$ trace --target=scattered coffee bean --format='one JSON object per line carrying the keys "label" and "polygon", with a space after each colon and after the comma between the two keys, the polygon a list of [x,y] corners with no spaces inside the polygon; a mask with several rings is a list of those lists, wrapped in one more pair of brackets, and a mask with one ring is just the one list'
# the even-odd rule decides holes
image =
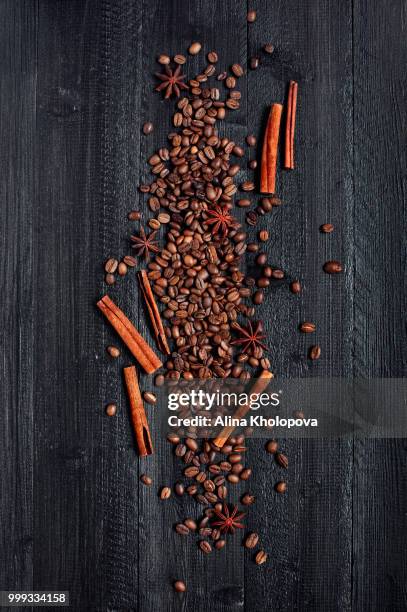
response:
{"label": "scattered coffee bean", "polygon": [[170,64],[171,60],[169,56],[164,54],[162,54],[158,56],[157,61],[159,63],[162,65],[166,65]]}
{"label": "scattered coffee bean", "polygon": [[127,273],[128,269],[126,263],[125,263],[122,261],[121,261],[118,266],[118,274],[121,276],[125,276]]}
{"label": "scattered coffee bean", "polygon": [[140,220],[141,216],[141,212],[139,211],[132,211],[128,213],[128,219],[133,221],[137,221]]}
{"label": "scattered coffee bean", "polygon": [[290,288],[291,292],[295,294],[299,294],[301,291],[301,286],[299,281],[297,280],[290,282]]}
{"label": "scattered coffee bean", "polygon": [[252,147],[256,146],[257,140],[255,136],[251,134],[250,134],[246,136],[246,142],[248,145],[248,146]]}
{"label": "scattered coffee bean", "polygon": [[251,23],[255,22],[257,15],[256,11],[254,10],[249,10],[247,14],[247,22]]}
{"label": "scattered coffee bean", "polygon": [[311,333],[315,332],[316,328],[316,326],[314,323],[310,322],[304,322],[300,324],[300,331],[304,333]]}
{"label": "scattered coffee bean", "polygon": [[157,403],[157,398],[155,394],[151,392],[148,391],[144,391],[143,394],[143,398],[145,402],[151,405],[153,405]]}
{"label": "scattered coffee bean", "polygon": [[258,67],[260,62],[258,57],[254,57],[250,58],[250,67],[252,70],[256,70]]}
{"label": "scattered coffee bean", "polygon": [[288,468],[288,460],[287,456],[282,453],[277,453],[275,457],[278,464],[282,467],[286,469]]}
{"label": "scattered coffee bean", "polygon": [[183,484],[178,482],[179,483],[176,483],[174,488],[176,495],[181,496],[184,494],[185,490],[185,488]]}
{"label": "scattered coffee bean", "polygon": [[185,592],[186,590],[186,586],[184,582],[180,580],[178,580],[174,582],[174,588],[176,592]]}
{"label": "scattered coffee bean", "polygon": [[165,382],[165,378],[163,374],[157,374],[154,380],[154,384],[158,387],[162,386]]}
{"label": "scattered coffee bean", "polygon": [[202,552],[203,552],[206,554],[208,554],[212,552],[212,548],[209,542],[204,540],[203,540],[199,542],[199,546]]}
{"label": "scattered coffee bean", "polygon": [[214,547],[218,550],[222,549],[226,544],[226,540],[223,539],[219,539],[214,543]]}
{"label": "scattered coffee bean", "polygon": [[266,242],[269,238],[269,232],[266,230],[261,230],[259,233],[259,240],[262,242]]}
{"label": "scattered coffee bean", "polygon": [[185,525],[186,524],[180,523],[175,526],[175,531],[180,535],[188,535],[190,531],[189,532],[189,528]]}
{"label": "scattered coffee bean", "polygon": [[167,436],[167,441],[173,444],[177,444],[180,442],[180,438],[177,434],[173,433],[168,433]]}
{"label": "scattered coffee bean", "polygon": [[309,354],[309,358],[312,360],[317,360],[319,359],[321,354],[321,350],[320,346],[316,345],[315,345],[311,347],[310,346]]}
{"label": "scattered coffee bean", "polygon": [[152,478],[145,474],[142,474],[140,478],[141,482],[146,485],[149,486],[153,483]]}
{"label": "scattered coffee bean", "polygon": [[334,230],[334,225],[330,223],[326,223],[320,226],[320,231],[323,233],[332,233]]}
{"label": "scattered coffee bean", "polygon": [[336,274],[342,272],[343,268],[342,269],[342,265],[339,261],[331,260],[333,261],[328,261],[324,264],[323,268],[326,273],[332,274]]}
{"label": "scattered coffee bean", "polygon": [[259,539],[259,537],[257,533],[250,533],[247,537],[244,544],[246,548],[251,549],[255,548],[257,546]]}
{"label": "scattered coffee bean", "polygon": [[123,258],[123,262],[127,265],[125,266],[132,268],[136,266],[137,265],[137,261],[134,257],[130,256],[126,256]]}
{"label": "scattered coffee bean", "polygon": [[251,505],[255,503],[255,496],[248,493],[246,493],[242,496],[241,501],[241,503],[244,505]]}
{"label": "scattered coffee bean", "polygon": [[255,170],[257,168],[257,164],[258,165],[256,160],[251,160],[248,165],[251,170]]}
{"label": "scattered coffee bean", "polygon": [[275,485],[275,489],[279,494],[283,494],[285,493],[287,489],[287,485],[286,482],[282,481],[280,481]]}
{"label": "scattered coffee bean", "polygon": [[241,77],[244,73],[244,71],[241,65],[236,63],[231,66],[231,70],[233,74],[237,77]]}
{"label": "scattered coffee bean", "polygon": [[256,554],[255,561],[257,565],[259,565],[264,564],[267,560],[267,553],[264,551],[260,551]]}
{"label": "scattered coffee bean", "polygon": [[109,273],[105,275],[105,281],[107,285],[112,285],[114,284],[116,279],[115,278],[114,274],[111,274]]}
{"label": "scattered coffee bean", "polygon": [[148,135],[152,133],[154,128],[154,127],[152,122],[147,122],[145,123],[144,124],[142,130],[145,135]]}
{"label": "scattered coffee bean", "polygon": [[263,46],[264,53],[265,51],[268,54],[272,54],[274,51],[274,46],[270,43],[268,43]]}
{"label": "scattered coffee bean", "polygon": [[196,55],[200,52],[201,48],[201,44],[198,42],[193,42],[190,46],[188,50],[189,54],[192,55]]}
{"label": "scattered coffee bean", "polygon": [[169,498],[171,495],[171,488],[169,487],[163,487],[161,490],[160,494],[160,498],[161,500],[165,500]]}
{"label": "scattered coffee bean", "polygon": [[117,347],[113,346],[108,346],[107,349],[106,349],[109,355],[114,358],[118,358],[120,355],[121,354],[119,349]]}
{"label": "scattered coffee bean", "polygon": [[273,454],[274,454],[277,452],[278,448],[278,442],[275,440],[271,440],[267,443],[266,448],[267,452]]}
{"label": "scattered coffee bean", "polygon": [[212,51],[207,54],[207,56],[208,62],[213,64],[217,62],[218,60],[218,53],[217,55],[216,51]]}
{"label": "scattered coffee bean", "polygon": [[174,56],[174,62],[179,65],[184,65],[186,62],[186,58],[185,56],[181,54],[178,54]]}
{"label": "scattered coffee bean", "polygon": [[106,414],[110,417],[115,416],[117,411],[117,405],[113,403],[111,403],[106,406]]}
{"label": "scattered coffee bean", "polygon": [[116,271],[119,263],[117,259],[111,258],[107,260],[105,264],[105,269],[106,273],[110,274],[114,274]]}

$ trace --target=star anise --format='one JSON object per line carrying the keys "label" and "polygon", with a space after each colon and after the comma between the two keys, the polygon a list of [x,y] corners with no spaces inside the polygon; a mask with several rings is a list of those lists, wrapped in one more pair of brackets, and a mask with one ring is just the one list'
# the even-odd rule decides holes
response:
{"label": "star anise", "polygon": [[205,223],[209,226],[213,225],[213,233],[216,234],[220,231],[226,236],[228,233],[229,229],[235,228],[238,224],[237,220],[231,215],[229,209],[225,206],[215,204],[212,208],[208,209],[207,212],[208,217],[206,218]]}
{"label": "star anise", "polygon": [[149,260],[150,256],[150,252],[159,252],[158,244],[156,240],[154,239],[158,231],[153,231],[147,236],[143,228],[140,228],[140,234],[135,236],[131,235],[131,240],[133,243],[132,248],[136,250],[136,254],[139,256],[144,256],[145,260]]}
{"label": "star anise", "polygon": [[155,73],[155,76],[163,82],[154,89],[157,91],[161,91],[165,90],[165,99],[167,99],[174,93],[176,97],[179,97],[181,93],[180,89],[189,89],[188,85],[186,85],[183,81],[187,76],[180,74],[182,66],[178,65],[174,72],[169,66],[165,66],[165,72],[161,73]]}
{"label": "star anise", "polygon": [[231,513],[228,506],[229,505],[224,504],[223,508],[223,512],[216,509],[213,511],[220,520],[218,521],[212,522],[212,525],[218,527],[223,534],[229,532],[233,534],[236,529],[240,529],[245,527],[241,521],[245,515],[245,513],[238,513],[238,507],[235,505]]}
{"label": "star anise", "polygon": [[253,351],[259,347],[267,351],[266,345],[261,341],[266,337],[262,332],[263,330],[261,322],[253,322],[249,321],[247,326],[244,327],[235,322],[231,326],[239,333],[239,337],[231,342],[232,345],[242,345],[242,351],[245,352]]}

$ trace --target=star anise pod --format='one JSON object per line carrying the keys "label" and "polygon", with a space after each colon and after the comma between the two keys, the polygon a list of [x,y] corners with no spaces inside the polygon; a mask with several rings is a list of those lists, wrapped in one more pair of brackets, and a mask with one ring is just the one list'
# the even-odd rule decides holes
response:
{"label": "star anise pod", "polygon": [[249,321],[247,326],[244,327],[235,322],[231,326],[239,333],[239,337],[231,342],[232,345],[241,345],[243,352],[253,351],[259,347],[267,351],[266,345],[261,341],[266,337],[262,332],[263,330],[261,322],[253,322]]}
{"label": "star anise pod", "polygon": [[229,229],[235,228],[238,224],[238,221],[231,215],[229,210],[227,206],[224,206],[215,204],[213,207],[207,210],[207,217],[205,223],[209,226],[213,225],[213,233],[216,234],[220,231],[226,236],[228,233]]}
{"label": "star anise pod", "polygon": [[173,93],[177,97],[179,97],[181,93],[180,89],[189,89],[188,85],[186,85],[183,81],[187,76],[181,74],[181,67],[182,66],[178,65],[174,72],[169,66],[165,66],[165,72],[161,73],[155,73],[155,76],[163,82],[154,89],[157,91],[161,91],[165,90],[165,99],[168,99]]}
{"label": "star anise pod", "polygon": [[145,260],[149,260],[151,252],[159,252],[158,244],[156,240],[154,239],[158,231],[153,231],[147,236],[143,228],[140,228],[140,235],[131,236],[131,240],[133,243],[132,248],[136,250],[136,254],[139,256],[144,256]]}
{"label": "star anise pod", "polygon": [[212,525],[218,527],[223,534],[229,532],[233,534],[236,529],[240,529],[245,527],[241,521],[245,515],[245,513],[238,513],[238,507],[235,505],[231,513],[228,506],[229,505],[225,504],[223,506],[223,511],[220,511],[214,508],[214,512],[220,520],[218,521],[212,522]]}

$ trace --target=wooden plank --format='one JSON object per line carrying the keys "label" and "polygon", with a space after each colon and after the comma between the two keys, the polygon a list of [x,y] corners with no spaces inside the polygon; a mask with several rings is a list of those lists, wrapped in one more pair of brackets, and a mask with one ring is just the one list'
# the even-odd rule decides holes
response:
{"label": "wooden plank", "polygon": [[[224,550],[206,556],[197,548],[197,537],[182,538],[174,532],[173,525],[189,515],[195,517],[202,515],[196,504],[189,499],[161,501],[156,498],[161,485],[171,485],[182,476],[182,463],[173,456],[173,451],[164,437],[165,432],[158,429],[158,419],[155,415],[159,407],[149,413],[153,423],[155,455],[140,462],[140,472],[146,471],[153,477],[154,485],[153,489],[140,488],[139,495],[140,550],[145,551],[139,561],[139,607],[140,611],[161,610],[194,610],[229,611],[240,610],[243,605],[243,567],[244,557],[240,537],[231,538]],[[172,131],[173,103],[164,102],[153,90],[156,81],[152,74],[160,69],[155,59],[161,52],[173,56],[178,53],[186,54],[191,41],[200,41],[203,46],[199,55],[193,58],[189,56],[186,68],[191,78],[206,66],[205,54],[214,49],[219,54],[218,71],[224,70],[234,62],[246,63],[246,11],[244,3],[231,0],[213,3],[202,0],[172,0],[165,3],[156,0],[143,3],[143,36],[142,59],[143,75],[142,112],[138,125],[149,119],[155,124],[154,134],[142,141],[139,172],[140,183],[151,178],[145,161],[158,147],[166,145],[168,133]],[[246,93],[244,84],[240,110],[231,114],[221,129],[222,133],[242,144],[246,133]],[[188,590],[184,595],[172,592],[171,585],[175,579],[185,580]],[[140,328],[145,330],[146,318],[144,312],[140,309]],[[239,488],[232,498],[237,501]]]}
{"label": "wooden plank", "polygon": [[[139,65],[137,39],[140,23],[140,13],[135,2],[78,3],[40,2],[39,28],[37,109],[38,147],[36,162],[39,176],[39,188],[36,199],[35,246],[37,254],[34,281],[37,288],[35,354],[35,493],[34,497],[35,555],[34,583],[37,588],[70,590],[73,609],[129,609],[136,605],[138,544],[137,513],[137,464],[121,376],[121,368],[131,357],[124,351],[121,359],[113,361],[106,355],[105,346],[120,343],[96,309],[95,303],[105,291],[102,262],[109,256],[118,255],[123,248],[127,210],[131,208],[136,196],[134,169],[139,153],[138,123],[139,105],[137,69]],[[105,404],[112,401],[118,402],[118,416],[110,420],[104,413]],[[110,292],[114,300],[117,292],[115,288]]]}
{"label": "wooden plank", "polygon": [[2,252],[0,274],[2,303],[0,328],[1,358],[1,395],[0,458],[2,469],[0,483],[0,589],[30,589],[32,585],[33,560],[32,555],[32,513],[33,438],[32,433],[33,411],[33,301],[33,246],[31,201],[35,182],[34,151],[35,129],[35,92],[36,70],[35,54],[36,36],[36,6],[18,1],[8,1],[0,4],[0,45],[1,69],[0,104],[0,151],[2,166],[0,220]]}
{"label": "wooden plank", "polygon": [[[292,173],[282,170],[282,155],[276,186],[284,204],[260,223],[268,227],[271,238],[267,246],[271,265],[285,270],[288,280],[272,289],[265,304],[263,317],[271,344],[272,369],[277,377],[348,376],[352,370],[352,248],[352,55],[351,2],[338,3],[330,1],[308,3],[277,1],[256,3],[257,21],[248,27],[248,56],[260,56],[262,66],[249,74],[249,129],[258,137],[260,150],[268,108],[272,102],[285,102],[289,79],[299,81],[295,156],[296,168]],[[246,567],[245,598],[247,609],[351,610],[351,545],[352,523],[351,487],[352,443],[333,440],[282,440],[281,445],[289,457],[289,471],[285,474],[265,452],[263,440],[251,444],[248,456],[256,466],[251,488],[257,499],[251,515],[251,526],[260,533],[262,545],[269,554],[268,564],[256,567],[250,553]],[[332,278],[322,272],[324,261],[335,258],[344,262],[346,271],[341,278]],[[313,337],[298,332],[299,322],[311,319],[318,326]],[[318,343],[322,349],[321,360],[312,364],[306,357],[311,343]],[[273,489],[275,482],[285,477],[288,481],[288,494],[280,497]],[[303,290],[299,297],[288,292],[288,282],[300,278]],[[331,235],[321,235],[318,227],[325,222],[333,222],[336,231]],[[261,50],[265,43],[272,43],[276,49],[271,56]]]}
{"label": "wooden plank", "polygon": [[[404,179],[406,166],[405,133],[407,118],[405,99],[405,68],[407,57],[406,34],[406,3],[401,1],[372,3],[354,0],[354,15],[355,107],[354,111],[355,141],[355,227],[359,228],[355,236],[355,377],[397,377],[406,375],[407,347],[405,325],[406,298],[405,283],[406,188]],[[360,440],[355,443],[354,512],[354,531],[353,544],[354,570],[353,609],[385,609],[398,611],[406,609],[407,546],[405,506],[407,495],[405,451],[405,440]]]}

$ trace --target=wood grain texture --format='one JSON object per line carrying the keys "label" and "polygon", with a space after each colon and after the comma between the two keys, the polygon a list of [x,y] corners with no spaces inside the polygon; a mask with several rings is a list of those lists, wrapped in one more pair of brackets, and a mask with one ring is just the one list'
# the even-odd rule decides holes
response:
{"label": "wood grain texture", "polygon": [[[220,130],[240,144],[249,132],[261,139],[270,103],[284,102],[289,79],[299,81],[296,138],[296,171],[278,169],[277,186],[284,205],[260,222],[272,235],[266,247],[272,265],[285,270],[286,280],[274,284],[260,313],[271,341],[272,368],[277,377],[342,376],[406,376],[405,255],[406,1],[264,0],[168,0],[34,1],[1,2],[0,144],[3,164],[1,224],[2,349],[2,418],[0,430],[0,589],[23,588],[70,590],[72,610],[118,611],[183,610],[231,612],[271,609],[317,611],[406,610],[406,441],[281,440],[290,460],[287,496],[277,496],[273,488],[282,471],[265,451],[263,441],[250,440],[246,463],[255,467],[253,479],[233,492],[234,501],[246,489],[256,494],[256,504],[248,510],[247,527],[258,531],[270,562],[258,568],[236,535],[223,551],[206,558],[196,547],[196,539],[177,536],[172,526],[187,515],[198,516],[192,500],[158,500],[159,486],[172,485],[182,472],[160,426],[156,407],[146,407],[156,455],[137,459],[121,371],[134,360],[124,348],[118,361],[108,357],[105,346],[120,343],[94,305],[105,292],[102,262],[129,253],[129,235],[138,225],[127,221],[127,212],[140,207],[147,217],[146,197],[139,193],[136,185],[149,179],[146,159],[167,140],[173,107],[153,92],[158,53],[184,53],[193,39],[203,43],[203,52],[187,61],[190,76],[205,65],[204,53],[216,49],[221,70],[259,54],[262,67],[246,76],[240,108]],[[151,344],[155,346],[134,273],[107,291]],[[322,348],[322,360],[313,364],[306,358],[310,337],[298,333],[298,322],[310,318],[318,325],[315,338]],[[322,273],[323,261],[338,258],[346,265],[341,279]],[[295,277],[302,281],[303,295],[292,296],[286,286]],[[178,578],[188,583],[187,594],[176,594],[170,586]],[[103,407],[114,400],[119,406],[117,417],[107,418]],[[152,136],[142,136],[140,126],[148,119],[156,126]],[[333,235],[321,235],[317,228],[326,221],[336,225]],[[257,21],[249,26],[245,19],[247,7],[257,9]],[[276,46],[274,54],[267,57],[260,49],[268,41]],[[153,476],[152,488],[139,483],[142,472]],[[141,373],[141,388],[150,390],[152,379]],[[240,179],[250,178],[245,157]]]}
{"label": "wood grain texture", "polygon": [[[405,377],[407,372],[406,309],[406,161],[405,135],[407,124],[406,96],[407,85],[404,67],[407,61],[406,34],[407,4],[401,1],[371,3],[363,0],[354,0],[354,84],[355,172],[355,226],[360,229],[355,235],[355,303],[354,362],[355,376],[363,378],[376,377]],[[353,606],[355,610],[393,610],[397,612],[407,609],[406,577],[407,573],[407,539],[406,502],[407,498],[406,459],[406,440],[356,440],[354,447],[355,462],[353,507],[354,521],[353,552],[354,570]]]}

